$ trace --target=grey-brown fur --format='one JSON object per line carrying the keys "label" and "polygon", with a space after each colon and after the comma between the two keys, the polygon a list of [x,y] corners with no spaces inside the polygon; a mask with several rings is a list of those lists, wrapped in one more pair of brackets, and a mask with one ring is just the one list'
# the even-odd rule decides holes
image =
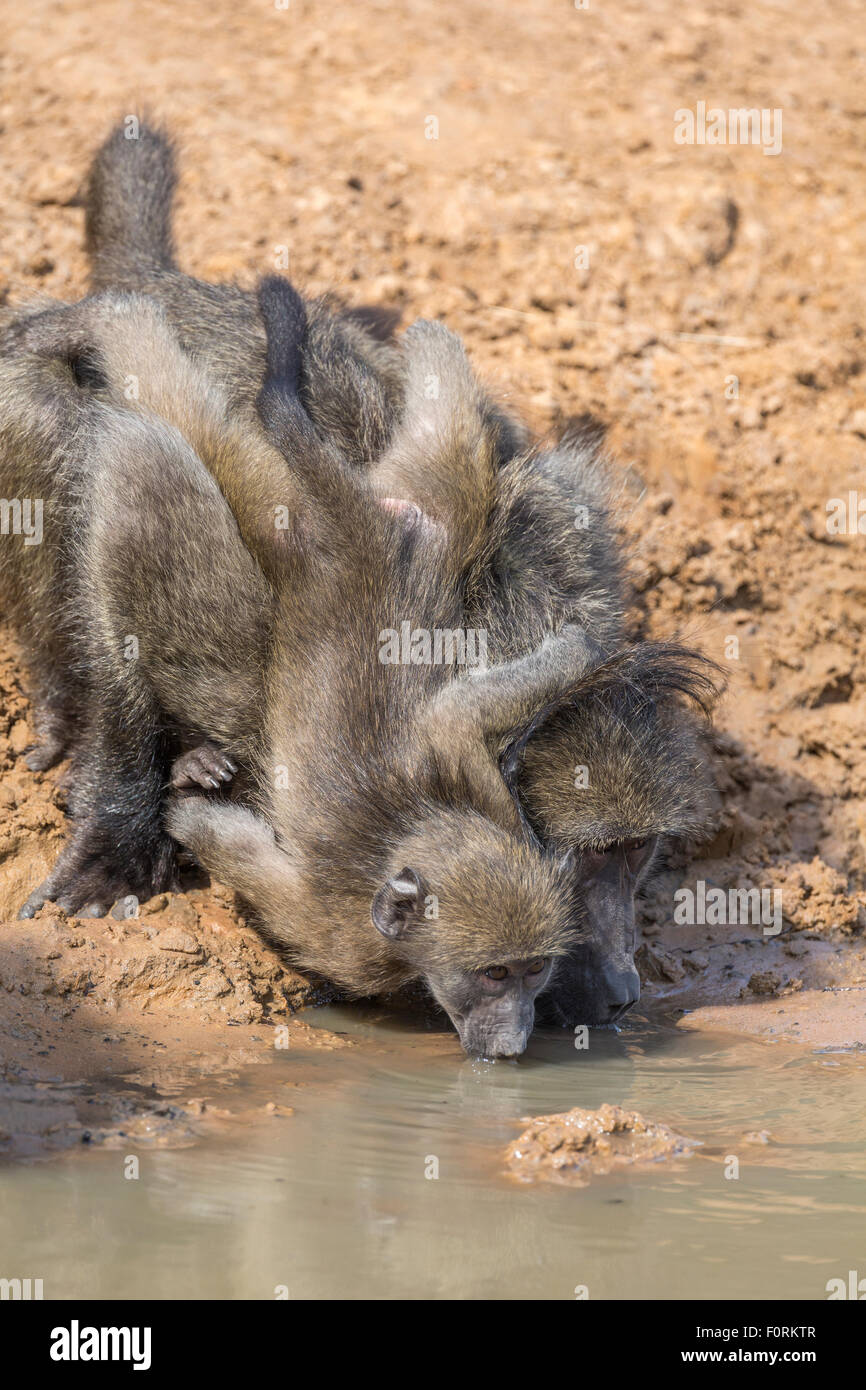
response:
{"label": "grey-brown fur", "polygon": [[[174,881],[174,847],[162,828],[159,815],[170,761],[185,745],[213,732],[218,738],[237,734],[240,719],[252,730],[243,754],[251,758],[262,682],[254,677],[266,657],[272,598],[256,565],[238,540],[237,524],[214,482],[179,434],[98,397],[81,385],[68,361],[27,351],[21,344],[31,319],[9,332],[0,361],[0,489],[6,496],[34,496],[44,499],[43,544],[27,550],[18,537],[4,537],[0,552],[0,587],[4,616],[12,621],[24,644],[37,699],[37,725],[46,737],[31,762],[43,768],[67,751],[73,753],[72,834],[46,884],[30,898],[28,914],[49,897],[71,911],[103,912],[115,896],[131,892],[145,898]],[[187,689],[170,710],[159,705],[153,682],[164,672]],[[221,609],[236,614],[237,631],[229,635],[215,616]],[[165,636],[148,650],[147,638],[165,624]],[[141,655],[128,660],[132,638],[142,643]],[[135,565],[138,546],[144,548],[146,564]]]}
{"label": "grey-brown fur", "polygon": [[[180,381],[182,363],[147,373],[148,313],[110,297],[69,311],[73,352],[93,363],[95,380],[80,392],[88,438],[89,490],[72,556],[73,596],[94,709],[77,747],[76,825],[56,871],[28,907],[55,896],[72,910],[103,911],[114,894],[153,891],[170,880],[172,860],[159,818],[171,760],[184,746],[209,736],[239,755],[251,770],[246,807],[187,797],[171,807],[169,827],[204,863],[247,895],[299,960],[360,994],[422,976],[455,1020],[468,1046],[519,1051],[527,1036],[528,1003],[580,930],[569,869],[526,837],[491,750],[539,707],[569,691],[597,653],[578,630],[567,630],[509,668],[455,678],[453,670],[419,666],[381,668],[376,634],[406,616],[431,628],[452,625],[461,607],[451,560],[438,531],[407,533],[403,518],[382,509],[373,487],[316,435],[297,398],[296,384],[278,377],[263,407],[300,491],[313,502],[288,559],[293,581],[275,597],[239,537],[234,519],[209,472],[179,430],[149,414],[143,400],[119,407],[116,366],[131,365],[123,334],[135,335],[142,384],[170,369]],[[24,331],[24,346],[57,351],[51,315]],[[212,442],[226,426],[225,407],[217,392],[204,396]],[[508,998],[482,975],[491,964],[509,965]],[[439,921],[428,921],[423,910],[431,893],[439,902]],[[124,659],[128,635],[141,639],[136,661]],[[92,354],[80,340],[82,312],[92,336]],[[371,900],[380,932],[369,925]]]}
{"label": "grey-brown fur", "polygon": [[0,338],[0,492],[9,506],[41,508],[41,544],[30,544],[23,534],[0,535],[0,590],[3,596],[3,615],[15,624],[25,655],[39,743],[26,756],[32,770],[43,770],[57,761],[72,742],[87,702],[86,672],[81,661],[70,602],[70,575],[66,558],[71,538],[82,525],[84,480],[88,470],[87,442],[99,409],[92,400],[83,398],[69,364],[20,351],[16,333],[7,326]]}
{"label": "grey-brown fur", "polygon": [[[362,462],[375,456],[375,441],[391,441],[378,469],[385,488],[448,522],[461,541],[455,549],[461,574],[464,625],[486,629],[491,656],[497,661],[530,649],[562,621],[580,622],[611,652],[623,649],[623,581],[620,557],[609,516],[609,477],[595,437],[574,431],[549,450],[526,451],[521,431],[477,393],[484,433],[453,432],[454,448],[437,453],[445,472],[432,478],[425,466],[425,439],[409,439],[408,460],[399,427],[400,361],[388,358],[387,390],[349,395],[350,407],[324,387],[330,371],[345,360],[346,341],[334,336],[303,389],[312,415],[344,445],[349,435],[364,442],[351,456]],[[539,723],[511,771],[528,816],[542,838],[580,848],[583,862],[596,869],[591,850],[615,826],[619,844],[669,834],[697,835],[708,819],[709,779],[696,728],[682,701],[707,694],[700,657],[668,648],[644,648],[641,661],[614,668],[555,718]],[[88,221],[98,283],[136,283],[165,298],[165,230],[170,220],[171,188],[152,179],[146,196],[131,155],[114,135],[99,154],[91,178]],[[189,341],[206,350],[230,313],[230,291],[212,286],[207,304],[202,287],[171,270],[171,312]],[[142,208],[142,224],[121,237],[100,223],[105,205],[116,196],[127,222]],[[166,137],[151,133],[150,158],[173,180],[173,161]],[[155,222],[154,206],[162,207],[160,236],[152,234],[145,256],[127,254],[143,227]],[[624,873],[625,894],[615,913],[629,926],[634,885]],[[572,1007],[577,1018],[589,1016],[585,992],[574,989]],[[587,766],[590,788],[574,786],[575,767]],[[209,359],[222,374],[239,370],[234,352],[231,364]],[[242,367],[256,377],[260,358],[249,352]],[[475,563],[463,574],[468,535]],[[489,462],[502,466],[489,493]],[[146,269],[148,260],[163,266],[156,280]],[[608,920],[597,925],[604,937],[616,926]]]}

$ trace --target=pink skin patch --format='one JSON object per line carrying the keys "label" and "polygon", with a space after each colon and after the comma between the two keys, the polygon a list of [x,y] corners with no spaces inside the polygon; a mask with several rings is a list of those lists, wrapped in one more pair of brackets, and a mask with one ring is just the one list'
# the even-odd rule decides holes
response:
{"label": "pink skin patch", "polygon": [[404,517],[411,526],[415,526],[421,523],[423,516],[421,508],[416,504],[405,499],[387,497],[380,499],[380,505],[387,510]]}
{"label": "pink skin patch", "polygon": [[443,523],[426,514],[417,504],[406,499],[387,497],[379,499],[379,506],[402,520],[407,532],[423,532],[428,538],[435,537],[444,541],[446,533]]}

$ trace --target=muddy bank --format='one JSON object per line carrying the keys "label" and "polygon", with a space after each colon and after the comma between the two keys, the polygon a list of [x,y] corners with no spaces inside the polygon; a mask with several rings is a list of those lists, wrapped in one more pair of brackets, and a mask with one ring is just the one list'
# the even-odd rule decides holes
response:
{"label": "muddy bank", "polygon": [[[61,1000],[27,996],[4,1002],[0,1025],[0,1158],[37,1156],[78,1145],[118,1148],[133,1141],[145,1147],[182,1147],[227,1130],[239,1130],[254,1120],[290,1117],[295,1090],[310,1083],[305,1062],[323,1049],[331,1051],[355,1045],[347,1038],[292,1018],[234,1025],[212,1017],[203,1022],[187,1009],[160,1005],[107,1007],[104,1002],[68,989]],[[278,1052],[291,1057],[291,1080],[273,1081],[273,1094],[253,1111],[238,1103],[235,1082],[250,1067],[266,1067]]]}

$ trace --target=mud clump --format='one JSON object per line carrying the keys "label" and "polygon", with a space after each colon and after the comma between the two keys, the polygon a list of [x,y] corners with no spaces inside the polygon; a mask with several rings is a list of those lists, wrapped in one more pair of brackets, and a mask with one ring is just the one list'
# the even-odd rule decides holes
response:
{"label": "mud clump", "polygon": [[604,1103],[597,1111],[576,1108],[564,1113],[538,1117],[528,1122],[528,1127],[506,1150],[506,1167],[522,1181],[549,1181],[584,1187],[594,1176],[604,1176],[624,1167],[654,1163],[661,1160],[688,1157],[697,1146],[697,1142],[678,1134],[666,1125],[645,1120],[639,1113]]}

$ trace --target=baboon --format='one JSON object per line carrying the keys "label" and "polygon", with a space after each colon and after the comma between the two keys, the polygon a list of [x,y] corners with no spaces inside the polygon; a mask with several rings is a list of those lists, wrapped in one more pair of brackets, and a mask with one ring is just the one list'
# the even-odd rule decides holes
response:
{"label": "baboon", "polygon": [[[73,760],[70,797],[73,831],[48,880],[29,898],[22,915],[30,915],[48,898],[72,912],[101,913],[117,897],[130,892],[145,899],[173,882],[175,849],[152,809],[162,803],[170,760],[207,733],[236,738],[239,754],[252,758],[255,733],[245,745],[243,734],[262,692],[255,676],[267,654],[272,597],[248,551],[238,543],[237,525],[213,480],[178,433],[96,397],[77,374],[81,364],[26,351],[21,344],[27,321],[8,330],[0,357],[0,492],[43,501],[43,543],[28,549],[18,537],[5,538],[0,549],[0,586],[4,612],[21,638],[34,687],[37,732],[43,737],[27,760],[39,770],[71,752]],[[131,531],[160,558],[163,540],[174,548],[170,568],[155,558],[137,604],[145,604],[151,632],[166,632],[145,656],[144,665],[188,678],[192,718],[181,703],[176,714],[161,719],[152,686],[135,677],[145,630],[121,619],[111,603],[111,581],[122,570],[127,591],[136,593],[147,565],[137,571],[123,555],[124,534]],[[235,613],[238,631],[226,634],[212,616],[218,606]],[[112,575],[99,572],[100,547],[107,547],[115,562]],[[111,458],[116,452],[119,476],[125,466],[130,486],[118,488]],[[177,484],[177,496],[160,491],[160,473]],[[195,709],[204,710],[204,725],[195,724]],[[134,469],[136,455],[142,458],[142,477]],[[137,499],[146,501],[137,524]]]}
{"label": "baboon", "polygon": [[[495,1054],[521,1052],[531,1029],[535,999],[554,976],[555,964],[579,939],[582,919],[569,856],[550,853],[527,834],[491,749],[576,685],[601,652],[579,628],[566,626],[525,657],[456,678],[452,668],[413,664],[382,668],[377,634],[406,616],[427,629],[454,627],[462,603],[449,550],[437,528],[407,526],[405,515],[383,507],[370,483],[317,434],[298,397],[302,306],[287,284],[263,285],[261,304],[271,323],[273,358],[259,405],[300,497],[289,549],[251,518],[248,548],[212,475],[177,429],[139,407],[119,408],[108,360],[127,331],[144,357],[148,341],[140,318],[112,296],[69,311],[75,350],[57,358],[84,407],[88,471],[76,534],[68,538],[71,600],[91,707],[75,749],[74,831],[51,876],[24,906],[25,914],[52,898],[71,911],[103,912],[123,892],[146,896],[170,882],[174,862],[162,823],[166,787],[175,756],[210,739],[249,770],[244,803],[179,795],[168,808],[167,827],[203,864],[247,897],[298,961],[356,993],[380,992],[420,976],[452,1018],[467,1049]],[[107,336],[87,353],[80,342],[80,317],[103,313]],[[20,343],[55,350],[49,317],[27,324]],[[214,390],[210,456],[226,419],[225,403]],[[283,558],[268,583],[256,562],[270,547]],[[202,777],[181,769],[173,777],[179,788]],[[85,359],[91,379],[76,385]]]}
{"label": "baboon", "polygon": [[[457,537],[464,626],[485,630],[490,655],[497,662],[530,650],[559,622],[579,622],[613,653],[624,649],[624,588],[620,551],[609,516],[607,472],[596,435],[586,430],[569,432],[551,449],[529,449],[525,432],[475,389],[481,431],[469,438],[469,465],[461,478],[460,430],[444,461],[451,471],[431,473],[423,436],[399,435],[400,399],[405,389],[400,357],[377,346],[371,354],[353,327],[316,336],[305,349],[302,394],[312,416],[354,462],[370,463],[404,514],[414,505],[432,518],[443,511]],[[646,645],[639,662],[615,667],[553,718],[537,722],[517,764],[510,750],[512,782],[540,839],[577,848],[577,873],[588,900],[596,904],[588,930],[598,947],[581,950],[579,979],[560,969],[553,993],[569,1021],[603,1021],[607,1006],[582,984],[588,970],[599,978],[593,959],[623,962],[608,988],[617,997],[637,997],[638,979],[631,960],[635,889],[646,874],[660,836],[699,834],[708,820],[711,783],[694,723],[682,705],[690,700],[709,709],[720,672],[695,654],[667,645]],[[87,235],[95,284],[145,289],[163,302],[184,340],[247,401],[263,371],[261,347],[233,340],[235,324],[248,322],[239,292],[190,280],[176,271],[169,223],[175,176],[171,145],[162,133],[143,127],[139,143],[115,130],[94,160],[87,191]],[[364,357],[365,376],[357,391],[331,390],[356,350]],[[613,896],[601,881],[613,864],[622,890]],[[474,564],[463,573],[468,536]],[[498,471],[490,498],[490,461]],[[596,789],[590,797],[576,770]],[[482,488],[460,487],[481,477]],[[232,348],[222,355],[226,333]]]}
{"label": "baboon", "polygon": [[585,427],[567,431],[554,447],[519,453],[498,472],[496,502],[488,523],[485,554],[466,585],[466,623],[487,628],[490,659],[502,662],[531,647],[543,632],[564,622],[577,622],[615,658],[596,667],[569,698],[534,719],[500,751],[503,769],[533,830],[544,843],[575,851],[576,879],[588,919],[580,952],[559,969],[548,999],[558,1019],[572,1025],[599,1019],[591,1000],[639,996],[639,978],[633,963],[635,939],[635,894],[649,874],[659,848],[668,840],[701,838],[711,821],[715,795],[699,722],[689,708],[709,717],[723,681],[720,669],[698,653],[671,642],[626,642],[622,549],[612,524],[610,472],[597,430]]}

